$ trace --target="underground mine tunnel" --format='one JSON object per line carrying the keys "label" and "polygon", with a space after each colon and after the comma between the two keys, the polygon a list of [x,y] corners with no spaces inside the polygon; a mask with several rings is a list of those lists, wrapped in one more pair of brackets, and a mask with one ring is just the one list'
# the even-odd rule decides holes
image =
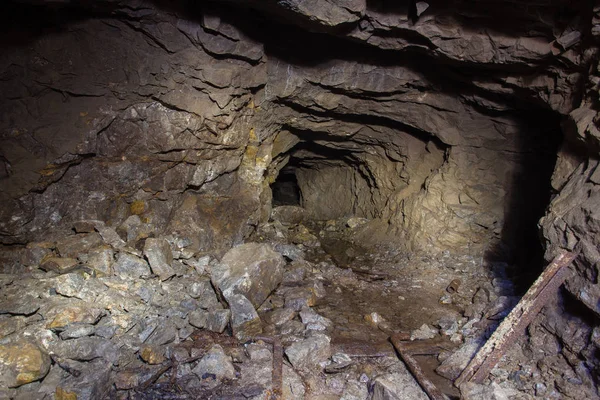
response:
{"label": "underground mine tunnel", "polygon": [[600,10],[593,2],[556,0],[428,2],[368,0],[310,2],[298,1],[92,1],[14,0],[0,4],[0,397],[10,399],[459,399],[598,398],[600,190],[598,107]]}

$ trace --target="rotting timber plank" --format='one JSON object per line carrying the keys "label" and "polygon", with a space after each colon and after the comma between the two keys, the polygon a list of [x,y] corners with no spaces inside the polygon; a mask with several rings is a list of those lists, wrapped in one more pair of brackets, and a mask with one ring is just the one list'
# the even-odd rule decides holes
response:
{"label": "rotting timber plank", "polygon": [[417,382],[425,392],[431,400],[446,400],[449,398],[443,393],[427,378],[417,362],[410,353],[410,351],[404,343],[405,337],[401,335],[391,335],[390,340],[405,364],[414,377]]}
{"label": "rotting timber plank", "polygon": [[517,337],[521,335],[546,303],[550,297],[556,293],[558,289],[566,279],[569,273],[568,267],[577,256],[577,252],[561,251],[538,278],[519,302],[498,327],[482,348],[477,353],[454,383],[456,387],[460,387],[464,382],[482,383],[510,346],[514,344]]}

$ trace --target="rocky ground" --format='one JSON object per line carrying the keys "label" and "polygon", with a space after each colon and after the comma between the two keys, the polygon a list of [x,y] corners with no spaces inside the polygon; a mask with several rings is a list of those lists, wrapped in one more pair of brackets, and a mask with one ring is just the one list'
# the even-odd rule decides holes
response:
{"label": "rocky ground", "polygon": [[[484,385],[453,388],[452,383],[478,348],[516,302],[510,268],[503,263],[443,254],[436,258],[404,254],[385,242],[376,246],[365,239],[372,221],[352,217],[322,222],[306,221],[303,209],[286,205],[273,210],[274,221],[261,225],[247,243],[234,247],[219,260],[187,251],[187,244],[169,237],[147,238],[145,224],[134,216],[116,229],[94,220],[75,223],[72,234],[57,241],[32,243],[25,248],[3,248],[4,273],[0,277],[0,399],[181,399],[204,398],[269,399],[277,395],[278,367],[282,368],[282,395],[284,399],[427,399],[388,341],[391,332],[409,333],[419,361],[429,378],[450,397],[504,399],[594,397],[593,387],[579,379],[573,371],[578,362],[566,359],[554,336],[541,334],[535,349],[515,345]],[[25,271],[10,270],[17,261],[27,266]]]}

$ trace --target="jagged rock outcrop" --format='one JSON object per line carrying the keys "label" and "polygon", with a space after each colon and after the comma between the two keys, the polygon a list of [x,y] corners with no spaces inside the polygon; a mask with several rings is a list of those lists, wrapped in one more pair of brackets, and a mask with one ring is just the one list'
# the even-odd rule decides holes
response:
{"label": "jagged rock outcrop", "polygon": [[[233,171],[238,169],[248,141],[253,92],[266,81],[262,46],[247,39],[240,33],[233,39],[213,33],[210,17],[202,25],[174,17],[148,4],[137,8],[120,7],[112,11],[121,17],[98,15],[79,21],[74,10],[65,9],[64,31],[30,39],[30,52],[13,47],[3,52],[3,97],[2,144],[3,177],[1,230],[4,243],[22,243],[45,234],[49,228],[59,228],[79,219],[100,219],[117,226],[130,215],[137,215],[154,226],[168,227],[174,233],[187,231],[189,235],[201,234],[201,240],[185,237],[195,250],[226,249],[238,240],[257,196],[244,188]],[[230,221],[221,221],[201,210],[221,208],[237,192],[240,206],[227,206]],[[197,195],[189,199],[189,190]]]}
{"label": "jagged rock outcrop", "polygon": [[[383,3],[350,2],[210,4],[196,7],[173,4],[171,13],[154,4],[105,1],[90,7],[61,5],[63,33],[28,38],[32,52],[8,51],[4,53],[3,108],[8,111],[2,125],[4,171],[2,239],[6,243],[25,243],[52,228],[82,219],[100,219],[118,225],[133,213],[190,243],[193,251],[225,250],[249,232],[244,226],[268,215],[269,191],[264,190],[290,158],[302,160],[298,169],[305,204],[321,219],[351,214],[384,220],[410,249],[443,248],[481,252],[492,242],[508,241],[541,214],[517,196],[545,178],[557,140],[558,121],[549,110],[567,114],[578,100],[578,87],[591,54],[580,43],[586,21],[575,13],[555,17],[552,4],[494,5],[502,13],[532,23],[529,31],[487,24],[490,4],[476,4],[453,8],[433,3],[417,16],[407,4],[391,7]],[[277,149],[276,139],[287,131],[299,145]],[[508,207],[524,209],[525,224],[505,211]],[[270,22],[274,12],[298,27],[287,27]],[[206,210],[214,209],[231,220],[216,222]],[[261,23],[254,24],[240,15],[247,12]],[[340,188],[325,192],[334,179]],[[347,202],[334,206],[327,196]],[[89,13],[91,19],[77,19],[77,13]],[[21,11],[36,9],[22,4]]]}

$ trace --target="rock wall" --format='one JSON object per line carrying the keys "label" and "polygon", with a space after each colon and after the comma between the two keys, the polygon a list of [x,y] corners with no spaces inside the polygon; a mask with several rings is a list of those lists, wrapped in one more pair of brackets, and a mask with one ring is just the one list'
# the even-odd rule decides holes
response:
{"label": "rock wall", "polygon": [[[0,228],[3,243],[22,243],[43,238],[56,229],[69,229],[72,222],[83,219],[100,219],[118,227],[130,215],[138,215],[156,230],[177,232],[193,241],[195,251],[222,250],[241,240],[252,211],[257,209],[258,197],[237,175],[250,138],[253,96],[266,80],[262,46],[229,27],[231,37],[215,32],[220,20],[206,16],[194,22],[179,18],[150,4],[131,7],[109,3],[97,11],[63,8],[55,10],[57,23],[44,19],[43,10],[23,6],[21,12],[34,12],[34,24],[40,24],[39,32],[32,32],[22,45],[9,47],[2,54],[2,159],[3,168]],[[16,20],[4,37],[3,43],[10,43],[24,31]]]}
{"label": "rock wall", "polygon": [[[578,99],[577,85],[591,56],[579,42],[588,8],[558,15],[552,11],[560,5],[500,3],[492,6],[462,4],[457,9],[434,3],[419,16],[406,7],[359,1],[341,6],[334,2],[306,6],[293,3],[195,4],[105,1],[89,5],[67,2],[30,5],[21,1],[11,9],[3,42],[8,49],[2,54],[2,141],[3,183],[0,227],[2,243],[24,244],[81,219],[101,219],[117,226],[132,214],[138,214],[163,233],[188,232],[196,251],[221,250],[240,240],[253,224],[268,217],[270,202],[269,186],[290,155],[302,161],[299,176],[311,184],[302,192],[307,206],[323,219],[349,214],[381,219],[407,249],[482,253],[492,246],[515,243],[514,233],[524,231],[541,214],[532,201],[520,201],[532,183],[543,190],[559,138],[557,114],[570,113]],[[347,183],[336,191],[347,203],[329,211],[327,182],[323,159],[344,168]],[[496,26],[488,17],[493,10],[528,21],[530,29]],[[274,140],[281,131],[290,131],[300,145],[278,150]],[[211,218],[216,207],[232,217],[231,221]],[[516,203],[529,220],[509,215]],[[23,30],[21,21],[29,21],[32,27]],[[315,148],[327,150],[315,159]]]}
{"label": "rock wall", "polygon": [[[600,133],[599,129],[598,98],[600,75],[600,65],[597,58],[590,67],[590,73],[584,86],[585,90],[581,103],[564,121],[565,140],[558,154],[558,158],[552,179],[552,186],[556,193],[545,216],[540,222],[546,249],[546,259],[552,259],[561,248],[579,252],[571,276],[566,282],[564,291],[553,306],[548,308],[532,328],[537,340],[534,345],[548,337],[556,336],[561,344],[560,350],[550,356],[563,358],[576,372],[576,381],[594,385],[598,376],[598,364],[596,356],[600,343],[598,339],[600,332],[600,287],[598,281],[600,258],[599,214],[600,206],[600,171],[598,159]],[[596,44],[600,38],[600,7],[596,7],[591,32]],[[577,389],[568,376],[564,375],[556,381],[563,387],[576,393]]]}

